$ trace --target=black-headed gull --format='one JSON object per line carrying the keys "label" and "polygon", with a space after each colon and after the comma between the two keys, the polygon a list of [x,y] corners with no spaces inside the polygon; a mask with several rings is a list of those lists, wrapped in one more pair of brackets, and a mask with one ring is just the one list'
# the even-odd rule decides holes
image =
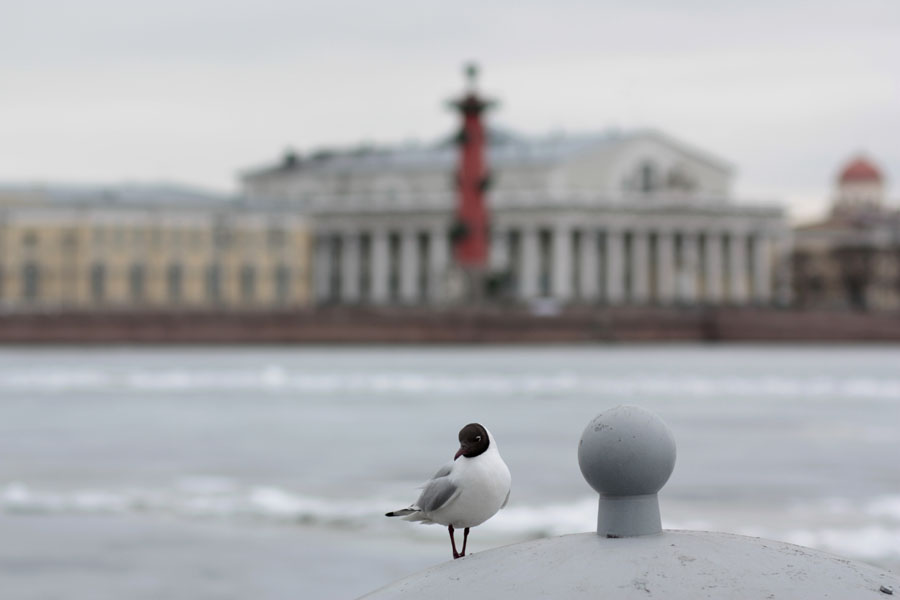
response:
{"label": "black-headed gull", "polygon": [[[505,507],[509,497],[511,478],[508,468],[501,457],[494,439],[481,424],[471,423],[462,428],[459,433],[460,446],[453,461],[441,467],[423,487],[422,492],[416,502],[407,508],[387,513],[388,517],[402,517],[406,520],[420,522],[424,524],[439,524],[447,526],[450,535],[454,559],[465,556],[467,539],[470,528],[481,524]],[[464,527],[464,538],[461,552],[457,552],[453,530]]]}

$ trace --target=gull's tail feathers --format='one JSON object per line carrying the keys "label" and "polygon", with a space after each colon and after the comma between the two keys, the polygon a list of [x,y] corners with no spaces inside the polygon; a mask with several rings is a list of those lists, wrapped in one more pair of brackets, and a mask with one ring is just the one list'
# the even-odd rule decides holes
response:
{"label": "gull's tail feathers", "polygon": [[406,508],[386,513],[385,516],[390,517],[402,517],[405,521],[419,522],[423,524],[431,524],[434,522],[420,510],[417,506],[411,506]]}
{"label": "gull's tail feathers", "polygon": [[419,509],[411,506],[407,508],[389,512],[384,515],[390,517],[401,517],[409,515],[419,511]]}

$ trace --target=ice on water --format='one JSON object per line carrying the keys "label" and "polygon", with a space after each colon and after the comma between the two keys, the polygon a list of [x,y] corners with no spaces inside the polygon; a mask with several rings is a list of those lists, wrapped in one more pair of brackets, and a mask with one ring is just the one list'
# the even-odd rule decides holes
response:
{"label": "ice on water", "polygon": [[[385,526],[383,512],[406,501],[433,466],[452,459],[459,426],[476,420],[498,435],[515,483],[508,508],[480,528],[479,549],[541,536],[593,529],[597,502],[579,473],[574,452],[582,428],[597,412],[620,403],[642,404],[664,417],[679,443],[675,474],[660,496],[664,527],[720,530],[777,538],[884,565],[900,567],[900,480],[897,475],[900,413],[900,349],[883,346],[646,346],[529,348],[259,348],[1,349],[0,361],[0,536],[41,541],[35,529],[57,523],[97,537],[95,547],[84,538],[47,535],[47,547],[35,547],[36,558],[70,549],[87,561],[106,561],[103,539],[124,522],[126,531],[148,531],[165,522],[172,539],[189,535],[204,551],[191,557],[214,567],[231,561],[217,535],[277,545],[279,552],[304,538],[369,567],[349,570],[370,580],[329,579],[318,562],[294,565],[283,585],[289,598],[293,579],[318,582],[317,595],[351,596],[404,574],[430,556],[442,560],[444,537],[426,528]],[[235,569],[264,569],[265,550],[260,557],[235,560]],[[145,548],[133,568],[147,564]],[[0,579],[18,570],[5,571],[0,554]]]}

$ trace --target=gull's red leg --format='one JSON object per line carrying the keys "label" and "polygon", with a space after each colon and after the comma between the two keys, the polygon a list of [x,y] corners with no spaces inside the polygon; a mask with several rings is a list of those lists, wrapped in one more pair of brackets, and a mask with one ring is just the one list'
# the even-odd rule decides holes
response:
{"label": "gull's red leg", "polygon": [[451,541],[453,553],[453,558],[456,559],[462,556],[458,552],[455,543],[454,533],[454,529],[452,525],[448,525],[448,529]]}
{"label": "gull's red leg", "polygon": [[466,527],[464,530],[464,538],[462,550],[460,556],[465,556],[467,540],[468,534],[469,536],[469,529],[471,528]]}

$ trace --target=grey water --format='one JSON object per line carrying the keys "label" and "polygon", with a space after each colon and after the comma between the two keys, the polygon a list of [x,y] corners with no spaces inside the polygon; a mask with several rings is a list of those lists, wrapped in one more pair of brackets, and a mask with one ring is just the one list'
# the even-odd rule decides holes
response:
{"label": "grey water", "polygon": [[0,348],[0,597],[5,599],[238,598],[351,598],[450,557],[446,530],[386,519],[383,512],[409,504],[422,481],[454,455],[458,428],[475,420],[489,427],[513,475],[513,492],[507,508],[471,534],[470,549],[475,552],[537,537],[592,530],[597,500],[580,475],[575,452],[582,429],[596,413],[619,404],[637,404],[657,412],[673,430],[679,451],[674,474],[660,495],[664,527],[726,531],[791,541],[896,570],[900,562],[900,346],[819,346],[642,345],[638,346],[457,347],[240,347]]}

